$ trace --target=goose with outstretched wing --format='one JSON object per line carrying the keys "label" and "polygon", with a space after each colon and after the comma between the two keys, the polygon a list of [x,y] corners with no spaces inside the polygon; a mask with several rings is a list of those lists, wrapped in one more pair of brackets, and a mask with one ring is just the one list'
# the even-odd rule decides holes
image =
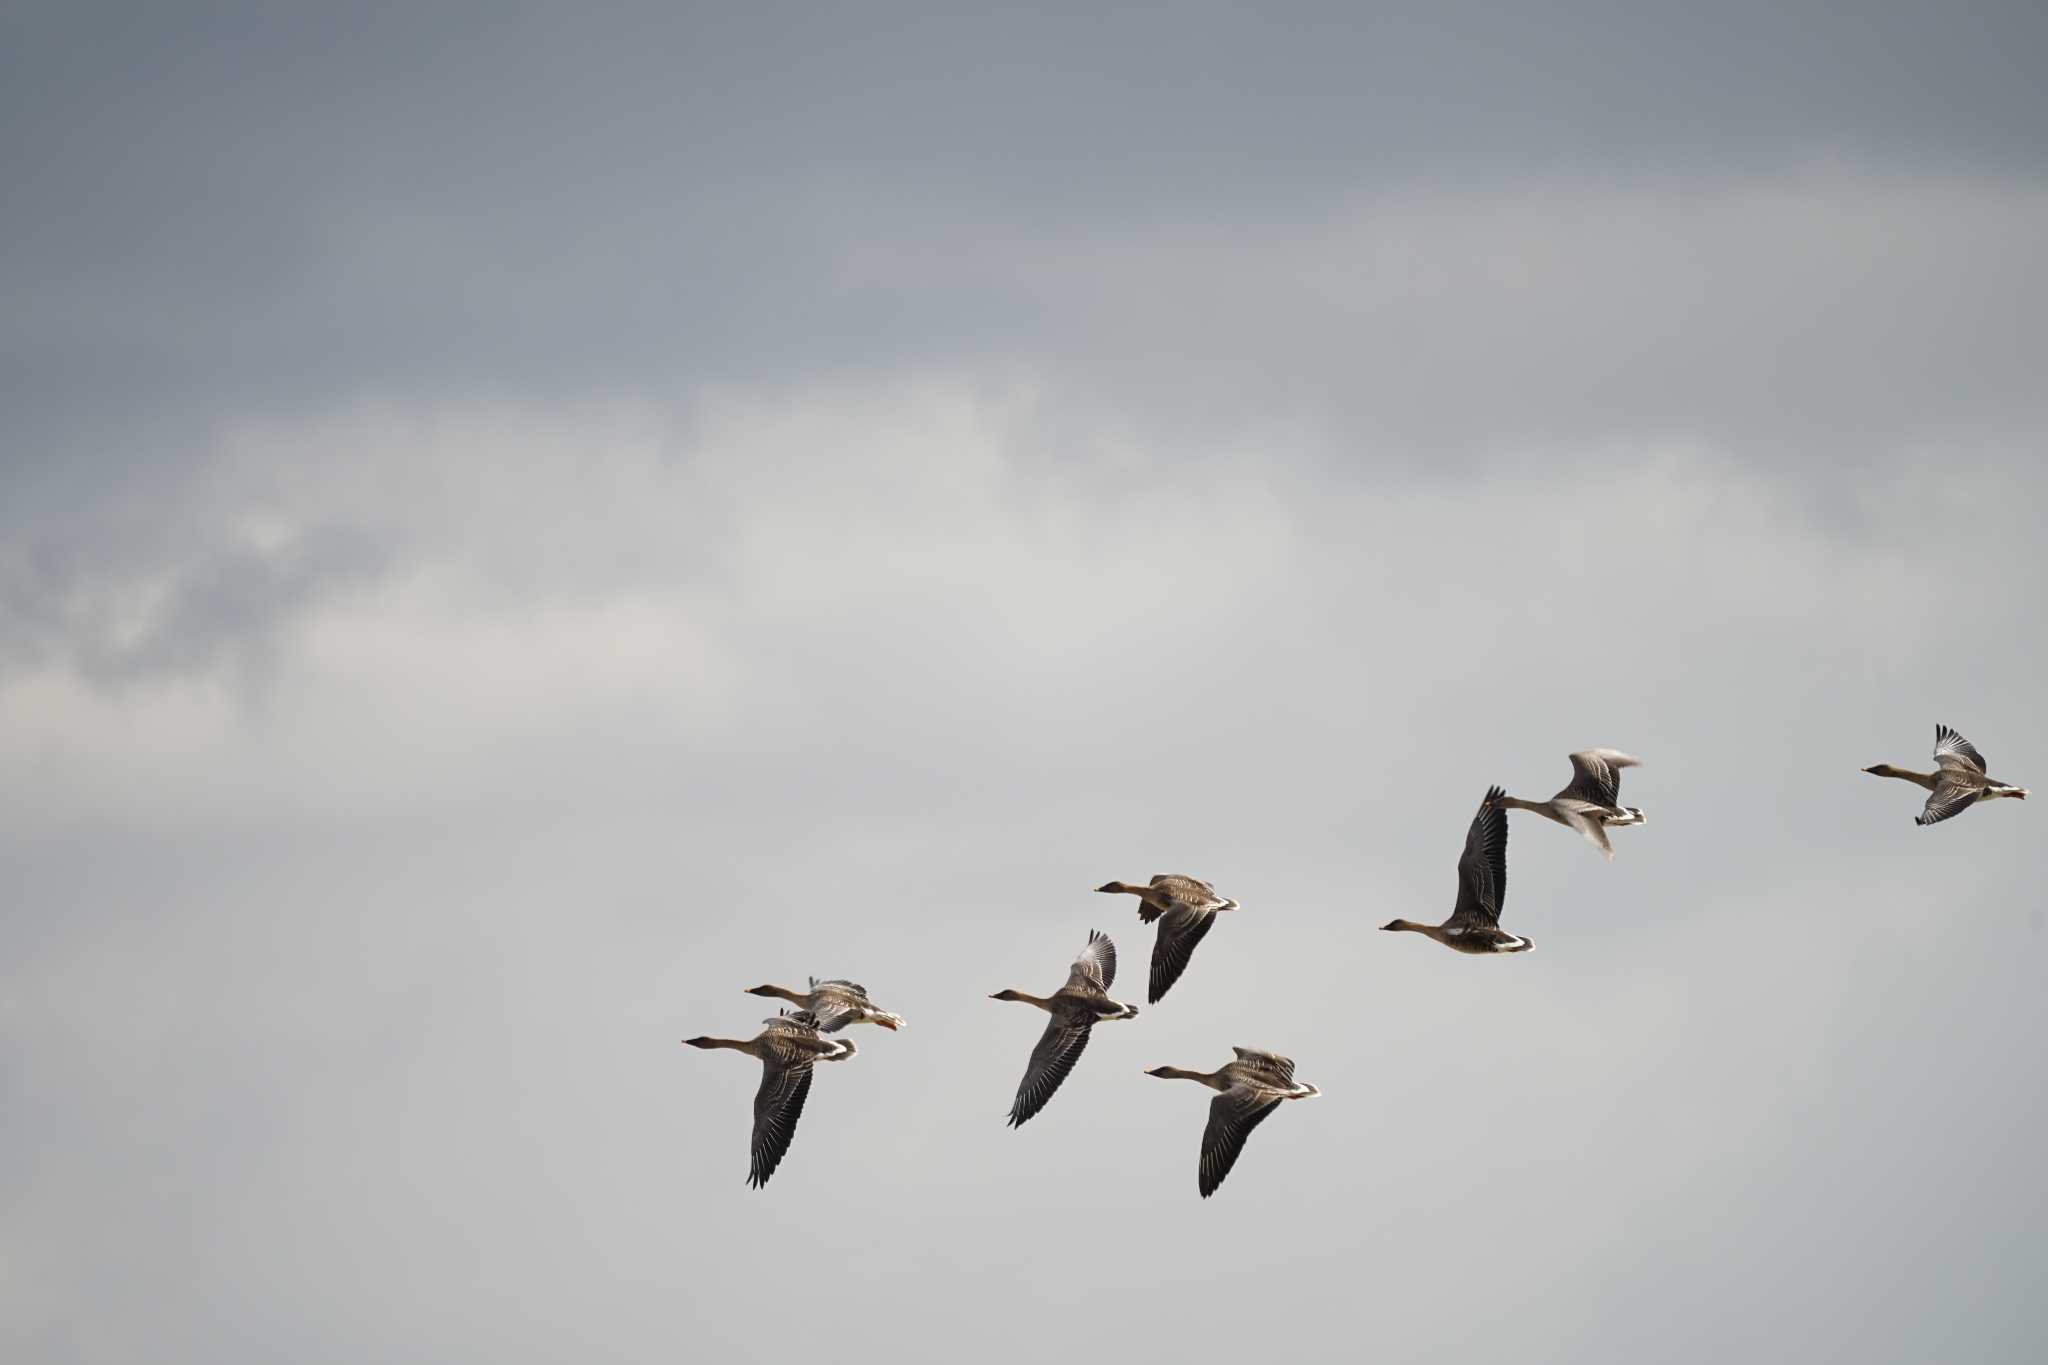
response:
{"label": "goose with outstretched wing", "polygon": [[1147,1003],[1157,1004],[1185,971],[1196,948],[1208,934],[1218,914],[1239,909],[1237,901],[1218,894],[1210,883],[1182,874],[1160,874],[1143,887],[1115,880],[1097,888],[1100,893],[1130,894],[1139,897],[1138,914],[1142,922],[1158,924],[1150,968]]}
{"label": "goose with outstretched wing", "polygon": [[1147,1071],[1148,1076],[1192,1080],[1219,1092],[1212,1101],[1202,1140],[1198,1165],[1198,1191],[1203,1199],[1211,1196],[1233,1169],[1251,1132],[1286,1100],[1316,1098],[1321,1092],[1316,1086],[1295,1081],[1293,1060],[1262,1050],[1232,1047],[1236,1059],[1209,1073],[1164,1065]]}
{"label": "goose with outstretched wing", "polygon": [[1439,926],[1396,919],[1381,927],[1385,930],[1417,932],[1457,951],[1470,954],[1516,953],[1532,949],[1532,940],[1504,931],[1499,922],[1506,891],[1507,816],[1503,790],[1497,786],[1489,788],[1468,829],[1466,844],[1458,862],[1458,895],[1452,915]]}
{"label": "goose with outstretched wing", "polygon": [[1574,775],[1572,781],[1548,801],[1534,802],[1504,795],[1499,800],[1503,808],[1529,811],[1577,831],[1610,861],[1614,854],[1605,829],[1643,824],[1647,820],[1642,809],[1619,804],[1620,769],[1640,765],[1640,760],[1619,750],[1602,748],[1575,752],[1569,756]]}
{"label": "goose with outstretched wing", "polygon": [[1989,778],[1985,759],[1974,745],[1951,727],[1937,723],[1933,756],[1937,767],[1934,773],[1922,773],[1881,763],[1861,770],[1867,773],[1911,782],[1931,792],[1914,823],[1924,826],[1939,823],[1955,816],[1981,800],[2004,798],[2026,799],[2028,789]]}
{"label": "goose with outstretched wing", "polygon": [[1087,944],[1073,963],[1066,984],[1048,998],[1008,989],[992,994],[992,999],[1028,1003],[1051,1015],[1031,1057],[1007,1118],[1010,1126],[1019,1127],[1039,1112],[1063,1083],[1087,1045],[1092,1027],[1097,1023],[1134,1018],[1139,1007],[1115,1001],[1107,994],[1116,977],[1116,950],[1108,936],[1091,930]]}
{"label": "goose with outstretched wing", "polygon": [[764,1021],[764,1031],[748,1041],[697,1036],[683,1041],[699,1049],[727,1049],[742,1052],[762,1062],[763,1075],[755,1097],[748,1185],[763,1188],[787,1152],[810,1090],[814,1063],[821,1061],[842,1061],[856,1054],[853,1042],[820,1037],[817,1018],[807,1011],[785,1012]]}
{"label": "goose with outstretched wing", "polygon": [[816,1015],[821,1033],[834,1033],[854,1023],[871,1023],[892,1031],[905,1027],[907,1021],[900,1015],[881,1009],[872,1002],[865,987],[849,980],[810,977],[808,990],[801,992],[770,984],[747,989],[745,993],[787,1000]]}

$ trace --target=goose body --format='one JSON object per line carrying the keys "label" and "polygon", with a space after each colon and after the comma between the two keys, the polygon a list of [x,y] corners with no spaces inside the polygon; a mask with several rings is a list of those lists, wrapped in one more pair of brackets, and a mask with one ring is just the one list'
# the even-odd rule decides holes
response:
{"label": "goose body", "polygon": [[1501,787],[1490,787],[1469,827],[1465,846],[1458,863],[1459,890],[1453,914],[1439,926],[1396,919],[1381,927],[1385,930],[1417,932],[1457,951],[1470,954],[1514,953],[1531,950],[1533,942],[1503,930],[1499,923],[1506,888],[1507,804]]}
{"label": "goose body", "polygon": [[1925,774],[1881,763],[1861,770],[1869,774],[1909,781],[1930,791],[1921,814],[1915,817],[1916,825],[1931,825],[1951,818],[1981,800],[2003,798],[2026,799],[2029,790],[1989,778],[1985,759],[1972,744],[1949,726],[1937,724],[1933,756],[1937,766],[1936,773]]}
{"label": "goose body", "polygon": [[1210,1103],[1209,1118],[1203,1134],[1198,1170],[1198,1191],[1205,1200],[1215,1192],[1234,1166],[1251,1131],[1285,1100],[1313,1098],[1321,1093],[1316,1086],[1295,1081],[1293,1060],[1268,1052],[1234,1046],[1235,1059],[1210,1073],[1165,1066],[1150,1069],[1147,1075],[1192,1080],[1219,1092]]}
{"label": "goose body", "polygon": [[1619,804],[1620,769],[1640,765],[1639,759],[1615,749],[1593,749],[1573,753],[1569,757],[1574,773],[1573,780],[1548,801],[1534,802],[1503,795],[1499,802],[1504,808],[1526,810],[1577,831],[1611,862],[1614,853],[1605,832],[1607,827],[1623,827],[1645,823],[1646,817],[1640,808],[1625,807]]}
{"label": "goose body", "polygon": [[764,1021],[764,1030],[751,1040],[737,1040],[701,1037],[684,1040],[690,1046],[705,1049],[728,1049],[745,1053],[762,1062],[763,1075],[755,1097],[748,1186],[763,1188],[788,1150],[810,1088],[814,1063],[821,1061],[843,1061],[857,1052],[852,1041],[822,1038],[815,1017],[807,1012],[783,1013]]}
{"label": "goose body", "polygon": [[834,1033],[853,1023],[870,1023],[893,1031],[905,1027],[907,1022],[902,1016],[881,1009],[872,1003],[864,986],[847,980],[809,977],[809,990],[801,992],[773,985],[763,985],[748,989],[746,993],[784,999],[813,1014],[820,1032]]}
{"label": "goose body", "polygon": [[1130,894],[1139,897],[1138,915],[1143,923],[1159,923],[1150,966],[1147,1003],[1157,1004],[1185,970],[1195,949],[1210,930],[1218,913],[1238,909],[1237,901],[1218,895],[1212,885],[1181,873],[1155,875],[1145,887],[1114,881],[1097,888],[1100,893]]}
{"label": "goose body", "polygon": [[1095,1023],[1134,1018],[1139,1007],[1115,1001],[1107,993],[1116,978],[1116,955],[1113,941],[1092,929],[1087,944],[1073,963],[1066,984],[1049,997],[1041,998],[1011,989],[992,994],[993,999],[1027,1003],[1046,1011],[1051,1016],[1028,1064],[1007,1119],[1010,1126],[1019,1127],[1041,1110],[1061,1085],[1086,1046]]}

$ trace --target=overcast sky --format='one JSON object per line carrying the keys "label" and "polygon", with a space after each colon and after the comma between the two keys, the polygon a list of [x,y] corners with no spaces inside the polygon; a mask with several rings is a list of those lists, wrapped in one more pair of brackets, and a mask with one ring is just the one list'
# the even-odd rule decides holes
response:
{"label": "overcast sky", "polygon": [[[1925,769],[1936,721],[1958,726],[2006,780],[2048,788],[2041,709],[2048,474],[2048,11],[2039,6],[1431,4],[1020,8],[975,18],[943,5],[541,7],[13,4],[0,25],[0,1355],[48,1362],[902,1360],[2006,1360],[2043,1357],[2042,809],[2003,801],[1919,830],[1920,792],[1856,772],[1880,760]],[[1151,932],[1096,884],[1186,870],[1238,899],[1166,1002],[1100,1032],[1058,1097],[1019,1132],[1002,1121],[1043,1017],[988,993],[1055,988],[1092,927],[1119,942],[1119,997],[1141,1001]],[[1541,799],[1589,745],[1640,753],[1611,866],[1564,829],[1514,817],[1506,921],[1536,952],[1478,961],[1376,926],[1449,913],[1465,826],[1488,783]],[[770,1008],[741,987],[850,975],[911,1023],[819,1074],[790,1154],[765,1192],[744,1186],[755,1063],[677,1040],[752,1034]],[[1264,1124],[1216,1199],[1195,1195],[1206,1092],[1141,1070],[1220,1065],[1234,1043],[1285,1052],[1325,1094]]]}

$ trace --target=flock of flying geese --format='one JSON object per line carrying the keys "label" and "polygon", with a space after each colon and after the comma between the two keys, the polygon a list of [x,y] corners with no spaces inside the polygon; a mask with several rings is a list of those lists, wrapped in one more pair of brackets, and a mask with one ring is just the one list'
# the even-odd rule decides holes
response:
{"label": "flock of flying geese", "polygon": [[[1394,919],[1382,929],[1418,933],[1463,954],[1528,952],[1533,942],[1500,927],[1506,888],[1507,811],[1522,809],[1575,830],[1611,861],[1607,830],[1643,824],[1643,811],[1619,804],[1620,771],[1640,761],[1612,748],[1570,754],[1573,780],[1548,801],[1532,802],[1508,796],[1500,786],[1489,787],[1470,825],[1458,864],[1458,893],[1453,912],[1441,925]],[[811,978],[808,991],[763,984],[746,993],[782,999],[798,1008],[780,1011],[753,1040],[691,1037],[689,1046],[740,1051],[762,1062],[763,1076],[755,1097],[749,1186],[764,1186],[789,1148],[819,1061],[845,1061],[857,1052],[853,1041],[829,1036],[859,1022],[897,1031],[905,1019],[875,1006],[864,987],[848,980]],[[1109,996],[1117,975],[1116,948],[1109,937],[1092,929],[1063,986],[1045,998],[1006,988],[990,998],[1030,1004],[1050,1015],[1008,1112],[1008,1125],[1020,1126],[1044,1108],[1081,1057],[1095,1024],[1135,1018],[1140,1008]],[[1271,1052],[1234,1046],[1234,1059],[1209,1072],[1160,1065],[1146,1075],[1195,1081],[1220,1093],[1211,1101],[1198,1164],[1198,1190],[1204,1199],[1214,1193],[1234,1166],[1250,1133],[1285,1100],[1315,1098],[1319,1088],[1294,1079],[1294,1061]],[[1147,1003],[1157,1004],[1180,978],[1219,914],[1239,907],[1203,880],[1169,873],[1140,886],[1112,880],[1097,891],[1136,896],[1140,921],[1158,926],[1151,961]],[[1931,793],[1914,823],[1927,826],[1951,818],[1981,799],[2026,798],[2028,790],[1990,778],[1982,754],[1956,731],[1937,725],[1933,772],[1925,774],[1879,764],[1861,771],[1915,783]]]}

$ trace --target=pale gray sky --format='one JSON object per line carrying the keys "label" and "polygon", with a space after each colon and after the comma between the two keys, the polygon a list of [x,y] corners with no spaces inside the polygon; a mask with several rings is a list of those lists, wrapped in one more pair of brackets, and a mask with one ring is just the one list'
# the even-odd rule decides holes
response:
{"label": "pale gray sky", "polygon": [[[909,1362],[1024,1361],[1078,1342],[1105,1360],[2035,1360],[2048,1350],[2040,1274],[2041,812],[2004,802],[1917,830],[1918,793],[1855,770],[1924,763],[1937,720],[1961,727],[2006,779],[2048,787],[2039,715],[2048,311],[2048,20],[2038,6],[1621,6],[1586,2],[1494,15],[1491,6],[1160,7],[965,16],[955,6],[507,8],[16,4],[0,25],[0,1013],[0,1355],[45,1362],[752,1360],[840,1345]],[[1137,999],[1151,932],[1095,884],[1189,870],[1241,900],[1166,1002],[1102,1033],[1051,1106],[1017,1133],[1002,1118],[1042,1020],[987,993],[1053,986],[1092,926],[1115,936]],[[1537,952],[1472,961],[1375,926],[1447,913],[1465,824],[1488,783],[1546,796],[1588,744],[1641,753],[1611,867],[1563,830],[1516,817],[1507,921]],[[753,1063],[677,1046],[694,1033],[748,1036],[767,1008],[740,988],[814,974],[860,978],[911,1024],[819,1075],[791,1154],[764,1193],[744,1187]],[[1194,1193],[1205,1094],[1141,1069],[1217,1065],[1235,1043],[1284,1051],[1326,1094],[1265,1123],[1215,1200]]]}

